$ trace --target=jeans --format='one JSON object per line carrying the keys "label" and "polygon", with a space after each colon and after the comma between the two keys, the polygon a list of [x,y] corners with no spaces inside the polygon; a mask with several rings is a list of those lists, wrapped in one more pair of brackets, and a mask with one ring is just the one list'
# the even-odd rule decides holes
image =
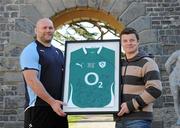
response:
{"label": "jeans", "polygon": [[120,121],[116,121],[116,125],[115,128],[151,128],[152,121],[150,120],[122,120]]}

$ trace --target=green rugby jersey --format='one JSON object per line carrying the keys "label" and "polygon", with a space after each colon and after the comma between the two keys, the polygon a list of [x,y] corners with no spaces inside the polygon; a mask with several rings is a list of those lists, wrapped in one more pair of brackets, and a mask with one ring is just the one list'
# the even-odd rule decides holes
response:
{"label": "green rugby jersey", "polygon": [[95,107],[102,107],[110,105],[114,99],[114,83],[115,77],[114,79],[115,61],[115,51],[112,50],[104,47],[99,47],[101,48],[81,48],[71,53],[70,62],[70,66],[69,87],[69,91],[68,104],[69,102],[72,106],[74,105],[82,108]]}

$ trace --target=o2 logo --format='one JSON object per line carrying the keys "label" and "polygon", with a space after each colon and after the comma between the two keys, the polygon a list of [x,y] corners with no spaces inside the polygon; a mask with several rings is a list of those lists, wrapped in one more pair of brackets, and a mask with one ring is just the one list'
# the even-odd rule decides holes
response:
{"label": "o2 logo", "polygon": [[90,72],[86,74],[84,78],[85,83],[90,86],[94,86],[94,85],[98,84],[98,88],[103,88],[103,82],[99,81],[99,77],[97,73],[93,72]]}

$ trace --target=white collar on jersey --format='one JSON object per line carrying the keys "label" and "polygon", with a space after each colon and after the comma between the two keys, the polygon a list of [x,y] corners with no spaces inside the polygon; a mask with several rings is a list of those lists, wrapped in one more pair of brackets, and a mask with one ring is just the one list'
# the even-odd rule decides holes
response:
{"label": "white collar on jersey", "polygon": [[84,54],[87,54],[87,48],[98,48],[97,53],[98,54],[101,52],[102,48],[102,46],[98,47],[83,47],[83,50]]}

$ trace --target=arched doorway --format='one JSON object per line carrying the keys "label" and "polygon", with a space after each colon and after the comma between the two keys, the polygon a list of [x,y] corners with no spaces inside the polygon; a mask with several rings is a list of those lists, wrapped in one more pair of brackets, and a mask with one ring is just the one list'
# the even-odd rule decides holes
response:
{"label": "arched doorway", "polygon": [[[124,25],[118,21],[117,22],[116,18],[109,13],[105,12],[105,11],[93,8],[87,7],[78,7],[74,8],[67,9],[51,17],[52,20],[56,29],[52,43],[53,44],[58,47],[63,51],[64,51],[64,47],[65,41],[74,40],[104,40],[105,35],[106,37],[106,39],[119,39],[119,34],[122,30],[124,27]],[[73,34],[71,36],[73,26],[76,27],[76,30],[74,30],[76,34],[78,33],[77,29],[83,33],[82,31],[86,30],[85,31],[85,33],[87,33],[90,35],[84,35],[87,36],[92,35],[96,33],[97,34],[101,36],[98,39],[97,36],[95,38],[93,37],[81,39],[80,38],[76,39],[77,35]],[[88,26],[90,28],[90,24],[92,26],[94,27],[91,27],[91,30],[87,30],[86,28]],[[70,32],[66,29],[70,28],[71,29]],[[64,31],[66,31],[67,34],[66,35]],[[60,30],[64,32],[62,32],[58,31]],[[99,31],[97,30],[94,29],[99,29]],[[81,36],[83,35],[84,36],[82,33]],[[87,25],[88,24],[89,24],[89,26]]]}
{"label": "arched doorway", "polygon": [[51,18],[54,23],[55,28],[57,28],[64,24],[70,23],[74,21],[89,20],[100,21],[110,25],[115,30],[120,33],[124,27],[124,25],[120,22],[113,16],[109,13],[106,12],[102,10],[94,9],[96,8],[84,7],[80,7],[76,8],[71,8],[63,11],[51,17]]}

